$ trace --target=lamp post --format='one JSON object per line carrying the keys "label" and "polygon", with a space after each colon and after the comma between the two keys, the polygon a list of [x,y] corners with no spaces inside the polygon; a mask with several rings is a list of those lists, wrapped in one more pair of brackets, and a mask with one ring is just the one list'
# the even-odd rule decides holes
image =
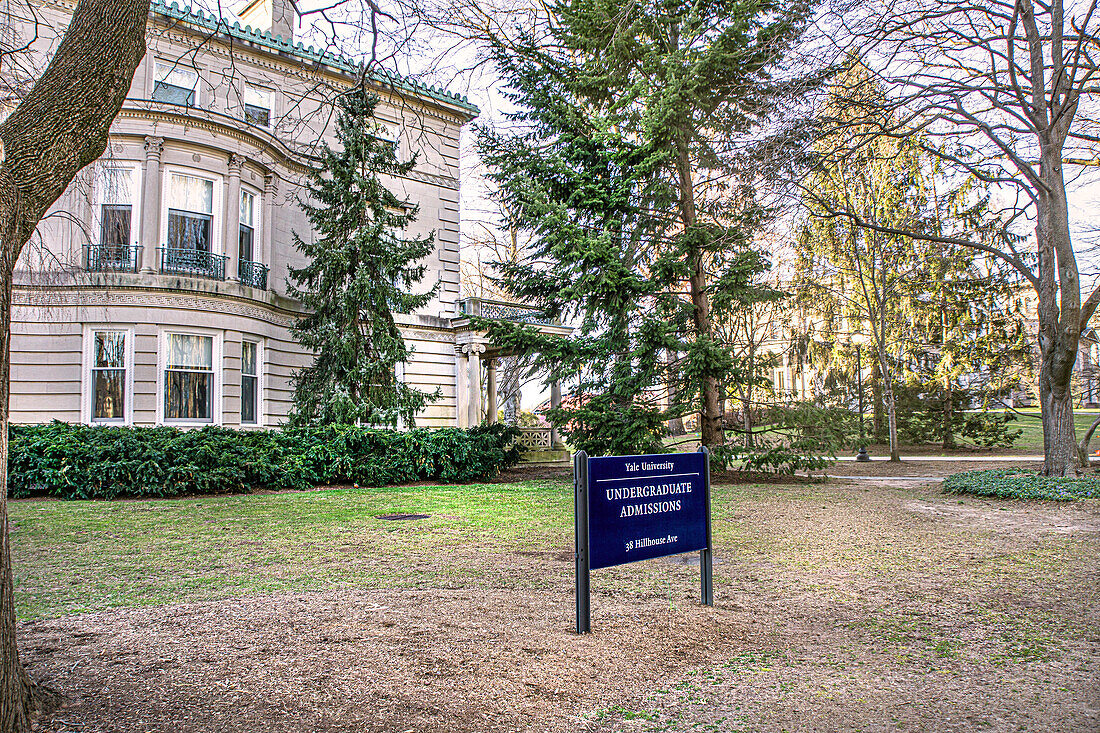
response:
{"label": "lamp post", "polygon": [[856,460],[862,462],[871,461],[870,457],[866,449],[865,441],[864,418],[864,396],[862,376],[861,353],[862,347],[865,337],[861,334],[852,334],[851,341],[856,347],[858,405],[859,415],[859,448],[856,456]]}

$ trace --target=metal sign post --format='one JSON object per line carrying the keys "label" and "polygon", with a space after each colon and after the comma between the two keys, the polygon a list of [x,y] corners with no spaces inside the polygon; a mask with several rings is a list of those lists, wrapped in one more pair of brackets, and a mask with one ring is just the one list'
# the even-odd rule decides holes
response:
{"label": "metal sign post", "polygon": [[704,447],[694,453],[617,456],[590,458],[581,450],[574,458],[575,497],[576,633],[589,633],[591,629],[590,570],[695,551],[700,552],[700,591],[702,604],[713,606],[713,566],[709,464],[709,451]]}
{"label": "metal sign post", "polygon": [[574,458],[575,490],[575,552],[576,574],[575,590],[576,602],[576,629],[578,634],[590,633],[591,629],[589,539],[588,514],[588,455],[583,451],[578,451]]}
{"label": "metal sign post", "polygon": [[705,502],[706,548],[700,551],[701,603],[708,606],[714,606],[713,593],[713,563],[712,540],[710,475],[709,450],[704,446],[700,446],[699,451],[704,454]]}

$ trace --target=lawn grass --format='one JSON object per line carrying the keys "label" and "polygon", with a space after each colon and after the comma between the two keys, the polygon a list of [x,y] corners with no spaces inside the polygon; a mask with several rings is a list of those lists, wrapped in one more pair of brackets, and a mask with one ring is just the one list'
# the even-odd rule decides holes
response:
{"label": "lawn grass", "polygon": [[[507,484],[344,489],[167,500],[91,501],[20,500],[9,503],[18,615],[27,620],[124,607],[208,600],[251,594],[373,588],[532,588],[572,585],[573,495],[571,481],[550,480]],[[714,485],[712,499],[715,544],[721,554],[744,561],[764,559],[775,566],[824,573],[860,568],[875,575],[914,565],[912,550],[896,546],[886,548],[846,517],[867,502],[865,491],[858,486],[839,491],[829,485]],[[599,572],[603,591],[664,595],[671,591],[667,565],[636,563]],[[832,517],[829,532],[762,521],[778,512],[808,519]],[[429,519],[386,522],[379,514],[429,514]],[[738,572],[733,565],[719,565],[715,577]],[[680,568],[689,586],[693,571]]]}
{"label": "lawn grass", "polygon": [[[571,538],[572,487],[559,483],[548,485],[535,483],[333,490],[167,500],[112,501],[14,501],[9,504],[19,617],[28,620],[109,608],[217,598],[250,593],[381,586],[454,585],[454,578],[474,568],[464,557],[480,551],[505,552],[528,546],[560,545]],[[376,516],[402,513],[432,515],[426,520],[384,521]]]}
{"label": "lawn grass", "polygon": [[[1009,425],[1011,430],[1020,430],[1021,434],[1013,445],[1013,449],[1037,453],[1041,453],[1043,448],[1043,437],[1041,419],[1039,409],[1028,409],[1013,410],[1016,420]],[[671,451],[680,450],[693,450],[698,446],[699,432],[676,436],[667,436],[664,442],[667,449]],[[1100,414],[1100,410],[1079,408],[1074,410],[1076,433],[1079,440]],[[1093,442],[1094,449],[1100,448],[1100,435],[1096,435]],[[965,439],[959,438],[960,444],[965,444]],[[903,445],[902,450],[908,447]]]}
{"label": "lawn grass", "polygon": [[[545,588],[550,584],[572,584],[573,488],[570,481],[550,480],[507,484],[342,489],[165,500],[80,501],[22,500],[9,502],[18,615],[27,620],[125,607],[208,600],[258,593],[297,592],[332,589],[510,587]],[[775,486],[713,487],[715,541],[735,545],[743,541],[743,525],[730,521],[744,506],[777,500]],[[604,590],[667,594],[667,568],[643,563],[601,571]],[[818,501],[819,487],[791,485],[780,490],[784,501]],[[537,571],[513,572],[508,559],[518,555],[542,557]],[[430,514],[426,520],[382,521],[379,514]]]}
{"label": "lawn grass", "polygon": [[[1018,429],[1022,431],[1020,438],[1014,443],[1014,448],[1027,450],[1041,453],[1043,448],[1043,434],[1039,409],[1015,410],[1016,420],[1012,425],[1013,429]],[[1094,409],[1075,409],[1074,413],[1075,429],[1079,441],[1092,423],[1100,414],[1100,410]],[[1100,447],[1100,434],[1094,440],[1094,446]]]}

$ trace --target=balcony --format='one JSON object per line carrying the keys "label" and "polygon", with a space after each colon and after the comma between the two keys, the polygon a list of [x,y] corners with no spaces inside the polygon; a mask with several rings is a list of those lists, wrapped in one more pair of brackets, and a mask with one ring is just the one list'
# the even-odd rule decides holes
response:
{"label": "balcony", "polygon": [[159,247],[160,259],[160,272],[168,274],[177,274],[221,280],[225,280],[225,263],[229,257],[195,249],[180,249],[164,247]]}
{"label": "balcony", "polygon": [[269,268],[257,262],[242,259],[239,263],[238,276],[239,282],[243,285],[263,290],[267,290],[267,283]]}
{"label": "balcony", "polygon": [[469,315],[500,320],[504,320],[536,325],[556,326],[561,324],[550,319],[539,309],[521,304],[490,300],[479,298],[469,298],[459,301],[459,315]]}
{"label": "balcony", "polygon": [[83,246],[83,262],[84,270],[88,272],[138,272],[140,246],[136,245],[106,244],[92,244]]}

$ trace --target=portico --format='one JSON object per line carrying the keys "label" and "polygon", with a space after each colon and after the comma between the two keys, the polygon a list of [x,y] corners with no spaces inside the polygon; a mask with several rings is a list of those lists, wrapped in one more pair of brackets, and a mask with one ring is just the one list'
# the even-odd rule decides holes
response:
{"label": "portico", "polygon": [[[498,376],[497,371],[499,360],[516,354],[493,344],[486,335],[473,327],[470,317],[477,316],[532,325],[544,334],[567,336],[573,329],[544,318],[538,310],[525,305],[469,297],[459,302],[459,314],[454,321],[455,330],[457,427],[468,427],[497,422],[498,405]],[[540,440],[540,436],[526,436],[520,441],[525,447],[546,450],[562,450],[564,445],[557,430],[533,429],[550,434]],[[561,403],[561,384],[556,381],[551,384],[551,407],[559,407]]]}

